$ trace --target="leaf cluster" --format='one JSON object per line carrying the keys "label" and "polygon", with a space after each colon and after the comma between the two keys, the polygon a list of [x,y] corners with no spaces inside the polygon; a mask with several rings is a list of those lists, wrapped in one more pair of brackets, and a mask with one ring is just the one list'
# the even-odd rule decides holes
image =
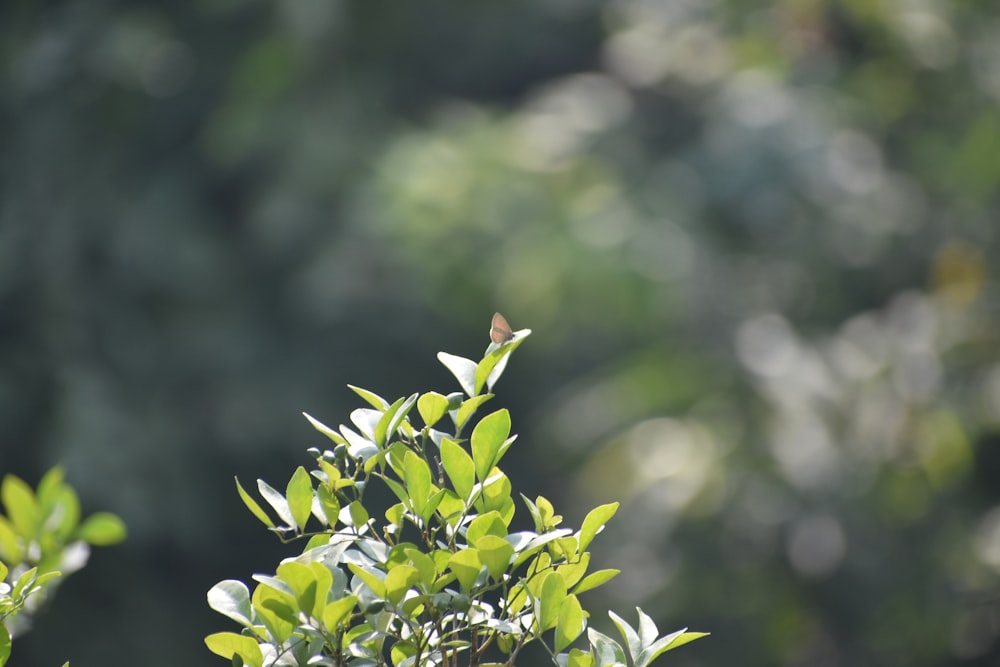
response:
{"label": "leaf cluster", "polygon": [[[260,479],[256,486],[267,510],[236,480],[237,491],[252,514],[285,541],[305,540],[301,553],[280,563],[273,575],[255,574],[253,592],[240,580],[224,580],[208,591],[209,606],[243,626],[241,632],[219,632],[206,637],[208,649],[238,665],[318,665],[362,667],[482,664],[495,659],[510,667],[527,644],[538,641],[560,667],[647,666],[657,655],[704,635],[682,630],[660,638],[651,619],[641,612],[638,631],[613,614],[627,647],[587,627],[588,614],[578,596],[613,579],[618,569],[590,570],[589,544],[616,512],[617,502],[591,510],[577,531],[565,527],[548,499],[521,497],[534,526],[530,530],[510,531],[516,508],[510,481],[498,464],[514,442],[509,412],[503,408],[483,416],[464,437],[479,409],[494,396],[490,393],[511,354],[531,332],[525,329],[504,345],[491,344],[479,362],[440,352],[439,359],[455,376],[463,392],[414,394],[391,402],[366,389],[351,387],[370,406],[353,411],[350,424],[333,429],[306,414],[313,426],[333,443],[329,449],[310,449],[316,466],[296,469],[282,492]],[[386,486],[396,501],[376,519],[364,493],[374,482]],[[570,647],[586,631],[590,644],[585,650]]]}
{"label": "leaf cluster", "polygon": [[81,522],[80,502],[75,492],[64,480],[63,471],[57,467],[45,474],[35,491],[23,480],[11,474],[6,475],[0,485],[0,500],[6,513],[0,516],[0,666],[6,664],[11,652],[12,638],[30,628],[30,619],[43,603],[50,599],[62,577],[82,568],[89,557],[89,545],[108,546],[123,541],[126,531],[123,522],[115,515],[104,512],[92,514]]}

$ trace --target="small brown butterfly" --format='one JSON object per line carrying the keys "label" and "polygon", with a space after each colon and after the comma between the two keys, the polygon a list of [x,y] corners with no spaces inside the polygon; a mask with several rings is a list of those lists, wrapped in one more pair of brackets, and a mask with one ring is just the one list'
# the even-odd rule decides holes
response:
{"label": "small brown butterfly", "polygon": [[498,312],[493,315],[490,332],[490,337],[493,343],[497,345],[502,345],[510,341],[514,338],[514,334],[507,320]]}

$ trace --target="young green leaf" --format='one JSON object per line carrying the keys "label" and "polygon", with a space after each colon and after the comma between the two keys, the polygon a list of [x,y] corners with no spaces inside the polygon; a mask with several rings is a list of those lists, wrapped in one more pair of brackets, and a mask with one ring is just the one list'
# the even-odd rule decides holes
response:
{"label": "young green leaf", "polygon": [[3,479],[0,489],[0,495],[8,517],[19,533],[27,540],[33,539],[40,519],[40,510],[33,491],[29,485],[17,476],[8,473]]}
{"label": "young green leaf", "polygon": [[590,652],[577,649],[572,649],[569,653],[567,660],[566,667],[595,667],[595,661],[593,656]]}
{"label": "young green leaf", "polygon": [[449,401],[446,397],[436,392],[428,392],[421,395],[417,402],[418,411],[426,426],[430,427],[437,423],[448,411],[448,407]]}
{"label": "young green leaf", "polygon": [[300,529],[304,529],[310,515],[314,495],[311,478],[303,466],[299,466],[293,474],[286,488],[286,497],[289,510],[294,522],[292,525]]}
{"label": "young green leaf", "polygon": [[488,534],[477,540],[475,544],[480,559],[487,569],[492,579],[498,582],[502,580],[502,575],[506,572],[514,554],[514,548],[502,538],[495,535]]}
{"label": "young green leaf", "polygon": [[357,598],[353,595],[348,595],[326,605],[323,612],[322,619],[327,632],[334,633],[340,624],[349,619],[350,615],[357,603]]}
{"label": "young green leaf", "polygon": [[626,656],[624,651],[620,644],[608,636],[603,634],[591,627],[587,629],[588,639],[594,650],[594,653],[598,667],[610,667],[619,665],[625,667],[626,663]]}
{"label": "young green leaf", "polygon": [[498,463],[500,449],[510,432],[511,423],[509,413],[506,409],[501,409],[485,417],[476,425],[471,437],[471,449],[477,477],[481,481],[485,480],[494,466]]}
{"label": "young green leaf", "polygon": [[207,595],[209,607],[246,627],[252,627],[250,594],[247,587],[242,581],[234,580],[225,580],[218,583],[209,590]]}
{"label": "young green leaf", "polygon": [[458,381],[460,386],[467,395],[472,396],[476,395],[475,383],[476,363],[466,358],[450,354],[443,352],[439,352],[437,356],[439,360],[455,377]]}
{"label": "young green leaf", "polygon": [[445,439],[441,441],[440,449],[442,464],[458,496],[467,502],[471,496],[472,488],[475,482],[475,467],[472,459],[458,443],[450,439]]}
{"label": "young green leaf", "polygon": [[348,387],[376,409],[383,411],[389,407],[389,403],[385,399],[371,391],[349,384]]}
{"label": "young green leaf", "polygon": [[647,647],[643,651],[640,655],[635,667],[646,667],[657,657],[668,650],[672,650],[697,639],[708,635],[710,633],[698,632],[687,632],[685,628],[677,631],[657,640]]}
{"label": "young green leaf", "polygon": [[410,450],[406,451],[403,462],[403,478],[413,510],[416,514],[421,515],[432,493],[431,474],[429,467],[424,459]]}
{"label": "young green leaf", "polygon": [[373,568],[364,568],[353,563],[348,563],[348,567],[374,594],[378,598],[386,598],[386,585],[381,577],[381,573]]}
{"label": "young green leaf", "polygon": [[563,579],[557,572],[551,571],[543,576],[537,603],[538,632],[541,632],[555,627],[561,607],[567,598],[567,589]]}
{"label": "young green leaf", "polygon": [[458,430],[463,429],[467,422],[476,412],[481,405],[493,398],[493,394],[481,394],[483,395],[474,396],[462,402],[458,408],[452,414],[455,425]]}
{"label": "young green leaf", "polygon": [[448,562],[449,569],[456,575],[464,591],[472,588],[475,582],[478,577],[483,565],[477,550],[473,548],[467,548],[452,554]]}
{"label": "young green leaf", "polygon": [[258,479],[258,490],[262,496],[275,511],[279,518],[284,522],[286,526],[293,527],[296,525],[294,518],[291,512],[286,498],[262,479]]}
{"label": "young green leaf", "polygon": [[639,635],[627,622],[612,611],[609,611],[608,614],[625,640],[631,658],[634,665],[643,648]]}
{"label": "young green leaf", "polygon": [[303,415],[317,431],[328,437],[332,441],[337,444],[347,444],[346,440],[343,436],[327,426],[304,411]]}
{"label": "young green leaf", "polygon": [[598,587],[606,583],[615,577],[620,574],[620,570],[614,569],[602,569],[594,572],[586,576],[572,591],[575,594],[580,594]]}
{"label": "young green leaf", "polygon": [[416,568],[410,565],[401,564],[391,568],[387,574],[384,582],[386,591],[385,598],[394,606],[399,604],[406,592],[416,584],[420,577]]}
{"label": "young green leaf", "polygon": [[500,514],[494,510],[480,515],[470,522],[466,531],[466,537],[469,543],[478,547],[478,542],[483,536],[492,535],[502,538],[506,537],[507,533],[507,526],[503,521]]}
{"label": "young green leaf", "polygon": [[238,656],[244,665],[251,667],[263,667],[263,656],[257,641],[250,637],[231,632],[218,632],[205,637],[205,645],[215,654],[232,661],[234,656]]}
{"label": "young green leaf", "polygon": [[77,532],[77,538],[96,546],[108,546],[116,544],[124,540],[127,532],[124,522],[116,515],[105,512],[98,512],[86,518],[80,526]]}
{"label": "young green leaf", "polygon": [[585,615],[576,595],[568,595],[563,602],[559,610],[556,625],[554,644],[556,652],[561,651],[571,644],[583,631],[585,627]]}
{"label": "young green leaf", "polygon": [[0,623],[0,667],[4,666],[11,655],[12,642],[11,637],[6,625]]}
{"label": "young green leaf", "polygon": [[251,512],[256,517],[269,528],[275,528],[273,520],[268,516],[260,506],[248,493],[242,486],[237,478],[235,478],[239,496],[246,506]]}
{"label": "young green leaf", "polygon": [[596,535],[615,514],[619,506],[618,502],[602,505],[590,511],[582,523],[579,536],[579,549],[581,552],[586,550]]}

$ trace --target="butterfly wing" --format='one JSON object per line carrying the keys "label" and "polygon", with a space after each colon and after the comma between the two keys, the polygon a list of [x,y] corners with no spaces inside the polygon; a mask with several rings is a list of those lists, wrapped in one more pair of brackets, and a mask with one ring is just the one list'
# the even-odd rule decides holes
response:
{"label": "butterfly wing", "polygon": [[497,345],[502,345],[508,342],[514,338],[514,334],[507,320],[497,311],[493,317],[490,332],[490,337],[493,343]]}

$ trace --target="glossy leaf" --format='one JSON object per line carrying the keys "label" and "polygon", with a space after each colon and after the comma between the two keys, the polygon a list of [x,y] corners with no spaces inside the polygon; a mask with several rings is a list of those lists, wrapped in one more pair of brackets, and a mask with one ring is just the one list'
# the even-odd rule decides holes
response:
{"label": "glossy leaf", "polygon": [[585,627],[585,615],[576,595],[568,595],[562,603],[558,613],[555,632],[554,645],[556,651],[561,651],[571,644],[583,631]]}
{"label": "glossy leaf", "polygon": [[384,411],[389,407],[389,403],[383,398],[375,393],[363,388],[348,384],[347,386],[358,395],[367,402],[375,409]]}
{"label": "glossy leaf", "polygon": [[237,654],[244,664],[250,667],[263,667],[263,655],[256,640],[250,637],[231,632],[218,632],[205,637],[205,645],[215,654],[230,660]]}
{"label": "glossy leaf", "polygon": [[311,477],[303,466],[298,466],[292,476],[286,488],[286,501],[293,521],[292,525],[303,530],[310,516],[314,494]]}
{"label": "glossy leaf", "polygon": [[551,571],[543,576],[537,600],[537,618],[539,631],[544,631],[554,627],[557,622],[560,608],[567,598],[567,588],[563,579],[558,573]]}
{"label": "glossy leaf", "polygon": [[477,364],[469,359],[443,352],[439,352],[437,357],[442,364],[455,376],[464,392],[471,397],[476,395],[475,384],[475,376]]}
{"label": "glossy leaf", "polygon": [[459,407],[454,413],[453,419],[458,430],[463,429],[467,422],[476,412],[481,405],[493,398],[493,394],[482,394],[484,395],[475,396],[463,401]]}
{"label": "glossy leaf", "polygon": [[444,439],[441,444],[440,448],[442,464],[458,496],[464,500],[469,501],[475,480],[475,468],[472,457],[457,443],[450,439]]}
{"label": "glossy leaf", "polygon": [[510,433],[511,423],[509,413],[506,409],[501,409],[485,417],[476,425],[471,437],[471,449],[477,477],[480,481],[485,480],[491,470],[498,462],[500,448]]}
{"label": "glossy leaf", "polygon": [[272,508],[285,525],[291,527],[296,525],[287,501],[283,495],[262,479],[258,479],[258,490],[262,496]]}
{"label": "glossy leaf", "polygon": [[357,603],[357,598],[353,595],[348,595],[326,605],[324,609],[322,617],[323,623],[327,631],[332,633],[336,631],[337,627],[350,618],[350,615]]}
{"label": "glossy leaf", "polygon": [[396,566],[389,570],[384,581],[386,591],[385,596],[392,605],[398,605],[400,601],[408,590],[414,586],[420,578],[418,570],[414,566],[404,564]]}
{"label": "glossy leaf", "polygon": [[594,572],[586,576],[573,590],[573,594],[580,594],[598,587],[606,583],[615,577],[620,574],[620,570],[614,569],[602,569]]}
{"label": "glossy leaf", "polygon": [[492,579],[499,582],[509,566],[514,553],[513,547],[501,537],[489,534],[478,539],[475,543],[479,558],[486,567]]}
{"label": "glossy leaf", "polygon": [[449,403],[448,398],[436,392],[428,392],[421,395],[417,402],[418,411],[425,425],[431,427],[443,418],[448,411],[449,407]]}
{"label": "glossy leaf", "polygon": [[209,607],[246,627],[251,626],[251,605],[249,589],[242,581],[234,580],[225,580],[218,583],[209,590],[207,595]]}
{"label": "glossy leaf", "polygon": [[452,554],[449,560],[449,568],[457,577],[463,589],[468,590],[472,588],[482,568],[482,562],[476,549],[472,548],[467,548]]}
{"label": "glossy leaf", "polygon": [[313,428],[327,437],[336,444],[346,444],[347,442],[345,438],[339,433],[327,426],[304,411],[303,416],[309,421]]}

